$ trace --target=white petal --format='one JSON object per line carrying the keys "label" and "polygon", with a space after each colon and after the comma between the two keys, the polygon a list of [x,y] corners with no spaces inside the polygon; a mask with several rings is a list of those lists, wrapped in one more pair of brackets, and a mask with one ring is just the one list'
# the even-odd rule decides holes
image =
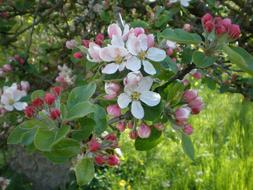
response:
{"label": "white petal", "polygon": [[9,93],[4,93],[1,97],[1,103],[6,105],[9,104],[9,100],[12,99],[13,99],[13,95]]}
{"label": "white petal", "polygon": [[117,24],[113,23],[115,24],[111,24],[108,28],[108,31],[107,31],[110,38],[112,38],[115,34],[117,36],[121,36],[122,34],[122,32],[120,28]]}
{"label": "white petal", "polygon": [[154,67],[149,61],[143,60],[142,62],[144,67],[144,71],[149,74],[152,75],[156,74],[156,69]]}
{"label": "white petal", "polygon": [[136,57],[137,56],[133,56],[131,57],[127,60],[126,67],[128,69],[132,71],[136,71],[140,70],[141,66],[141,60]]}
{"label": "white petal", "polygon": [[161,61],[165,59],[166,55],[165,51],[158,48],[152,47],[148,49],[146,57],[151,60],[154,61]]}
{"label": "white petal", "polygon": [[102,73],[107,74],[112,74],[116,72],[118,70],[119,66],[118,64],[112,63],[111,64],[107,64],[102,70]]}
{"label": "white petal", "polygon": [[114,48],[111,46],[103,48],[102,48],[99,53],[100,58],[104,61],[109,62],[113,61],[114,59],[111,55],[112,51],[114,51]]}
{"label": "white petal", "polygon": [[187,7],[189,6],[189,1],[191,0],[181,0],[181,2],[180,2],[182,6]]}
{"label": "white petal", "polygon": [[140,42],[140,47],[142,51],[146,51],[148,47],[148,40],[147,36],[148,35],[142,34],[138,36],[138,38]]}
{"label": "white petal", "polygon": [[127,107],[131,101],[131,98],[125,93],[121,93],[123,94],[120,94],[117,100],[117,102],[120,108],[122,108],[122,109]]}
{"label": "white petal", "polygon": [[161,99],[161,98],[160,94],[153,92],[149,91],[146,91],[142,92],[142,93],[140,97],[141,101],[150,106],[154,106],[158,105]]}
{"label": "white petal", "polygon": [[120,47],[124,47],[124,42],[121,36],[119,36],[113,35],[112,37],[111,44],[114,46]]}
{"label": "white petal", "polygon": [[132,55],[136,55],[141,51],[140,47],[140,44],[138,38],[132,35],[129,35],[129,37],[126,44],[128,50]]}
{"label": "white petal", "polygon": [[20,100],[22,97],[26,96],[26,92],[24,91],[19,90],[15,90],[14,92],[13,90],[13,99],[16,101]]}
{"label": "white petal", "polygon": [[151,77],[147,76],[148,77],[145,77],[139,82],[137,90],[139,91],[137,92],[149,91],[153,83],[153,79]]}
{"label": "white petal", "polygon": [[14,106],[18,111],[22,111],[23,110],[27,107],[27,103],[23,102],[16,102],[14,105]]}
{"label": "white petal", "polygon": [[138,119],[142,119],[144,116],[144,110],[140,102],[141,101],[133,101],[131,105],[131,112],[134,117]]}
{"label": "white petal", "polygon": [[123,71],[125,69],[126,63],[127,62],[121,62],[123,63],[119,64],[119,71]]}
{"label": "white petal", "polygon": [[4,105],[4,108],[8,111],[13,111],[14,107],[11,105]]}

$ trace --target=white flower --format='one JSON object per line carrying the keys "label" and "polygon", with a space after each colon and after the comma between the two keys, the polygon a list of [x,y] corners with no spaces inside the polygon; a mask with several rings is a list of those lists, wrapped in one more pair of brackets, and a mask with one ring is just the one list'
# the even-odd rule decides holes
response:
{"label": "white flower", "polygon": [[176,47],[176,42],[175,42],[168,40],[167,39],[166,44],[167,48],[170,48],[175,49]]}
{"label": "white flower", "polygon": [[94,42],[90,42],[89,45],[87,57],[88,60],[92,62],[100,62],[102,61],[99,55],[101,50],[101,47],[95,43]]}
{"label": "white flower", "polygon": [[121,29],[117,24],[113,23],[114,24],[109,25],[108,30],[109,31],[107,31],[110,38],[113,38],[113,36],[121,37],[124,41],[127,40],[130,29],[129,31],[129,25],[125,24],[124,27],[123,32]]}
{"label": "white flower", "polygon": [[16,83],[15,83],[10,87],[4,87],[3,94],[1,96],[1,103],[6,110],[9,111],[13,111],[14,109],[14,108],[19,111],[20,111],[25,109],[27,105],[28,104],[24,102],[20,102],[20,99],[25,96],[26,96],[26,91],[22,90],[19,90]]}
{"label": "white flower", "polygon": [[125,108],[131,103],[131,112],[134,117],[138,119],[142,119],[144,116],[144,110],[142,106],[141,102],[143,102],[147,105],[152,107],[158,105],[161,99],[160,95],[157,93],[150,91],[150,89],[153,83],[153,79],[152,78],[147,76],[142,79],[137,85],[133,86],[125,86],[124,91],[125,92],[120,94],[117,101],[120,108],[124,109]]}
{"label": "white flower", "polygon": [[161,61],[165,59],[166,55],[165,51],[158,48],[152,47],[148,47],[148,39],[147,35],[143,34],[142,34],[137,37],[133,35],[130,35],[126,44],[128,50],[131,54],[130,58],[128,59],[126,64],[126,68],[132,71],[136,71],[140,70],[142,64],[145,72],[152,75],[156,74],[156,71],[154,67],[150,62],[149,60],[151,60],[157,62]]}
{"label": "white flower", "polygon": [[187,7],[189,6],[189,2],[192,0],[170,0],[171,3],[181,2],[180,3],[182,6]]}

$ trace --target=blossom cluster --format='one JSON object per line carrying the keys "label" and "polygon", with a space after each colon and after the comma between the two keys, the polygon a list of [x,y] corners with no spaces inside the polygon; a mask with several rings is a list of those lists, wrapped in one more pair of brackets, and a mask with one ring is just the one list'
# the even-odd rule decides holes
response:
{"label": "blossom cluster", "polygon": [[14,83],[9,87],[8,86],[4,86],[2,92],[0,92],[1,97],[0,102],[0,112],[1,116],[4,112],[16,110],[20,111],[24,110],[26,108],[27,104],[26,102],[22,101],[23,100],[21,99],[27,95],[27,92],[30,88],[30,84],[26,81],[21,81],[20,84]]}
{"label": "blossom cluster", "polygon": [[236,39],[240,37],[241,32],[240,30],[240,26],[232,23],[231,19],[227,18],[223,19],[220,17],[213,17],[211,14],[207,13],[201,19],[203,27],[207,33],[211,33],[213,30],[218,37],[222,36],[226,34],[232,39]]}
{"label": "blossom cluster", "polygon": [[[74,84],[75,79],[75,75],[74,77],[72,70],[64,64],[65,65],[61,66],[59,64],[58,68],[59,72],[57,77],[56,77],[55,81],[60,84],[63,88],[65,88]],[[68,43],[76,43],[72,41],[70,42]]]}
{"label": "blossom cluster", "polygon": [[142,27],[132,28],[125,24],[123,31],[117,24],[111,24],[108,28],[108,35],[111,40],[109,44],[105,47],[101,47],[97,41],[97,36],[95,42],[89,42],[88,55],[87,57],[90,61],[99,63],[104,62],[106,63],[102,70],[102,74],[113,74],[119,71],[128,70],[129,72],[123,80],[123,86],[124,84],[123,92],[119,93],[121,90],[120,84],[115,83],[105,84],[106,98],[110,99],[117,98],[117,103],[121,109],[127,108],[131,103],[131,112],[134,117],[138,119],[143,119],[144,115],[144,110],[142,104],[143,103],[149,106],[155,106],[159,104],[161,98],[159,94],[151,91],[151,89],[153,82],[153,78],[146,75],[152,75],[156,74],[156,70],[152,62],[159,62],[165,59],[166,55],[165,51],[155,46],[155,39],[153,34],[146,34],[145,30]]}
{"label": "blossom cluster", "polygon": [[[118,140],[117,136],[113,133],[110,133],[105,135],[101,138],[99,138],[93,137],[87,144],[87,153],[89,153],[93,154],[94,160],[97,165],[104,165],[115,166],[119,165],[120,161],[118,156],[123,156],[120,154],[122,154],[120,150],[116,147],[118,147]],[[118,152],[118,155],[114,153],[112,154],[110,150],[116,150],[112,152]]]}
{"label": "blossom cluster", "polygon": [[193,131],[192,125],[188,124],[188,119],[190,115],[191,114],[195,115],[200,113],[200,112],[203,108],[204,105],[202,100],[201,97],[198,96],[198,94],[197,90],[186,90],[183,95],[183,100],[185,104],[181,107],[176,109],[175,114],[175,118],[177,126],[183,127],[183,131],[186,132],[184,133],[190,135]]}
{"label": "blossom cluster", "polygon": [[55,120],[60,119],[61,113],[59,109],[60,108],[57,108],[55,104],[62,92],[62,87],[57,86],[52,88],[51,87],[51,92],[46,92],[43,98],[38,97],[32,100],[31,104],[26,107],[24,111],[26,117],[29,118],[35,117],[39,117],[39,113],[43,113],[48,116],[53,120]]}

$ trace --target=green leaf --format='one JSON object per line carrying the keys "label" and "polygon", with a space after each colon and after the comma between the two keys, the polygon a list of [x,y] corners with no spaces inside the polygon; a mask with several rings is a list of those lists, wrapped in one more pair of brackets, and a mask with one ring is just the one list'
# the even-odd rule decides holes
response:
{"label": "green leaf", "polygon": [[236,65],[243,70],[247,72],[252,75],[253,75],[253,56],[247,52],[247,51],[242,48],[238,47],[234,47],[224,46],[223,48],[224,50],[227,54],[231,62]]}
{"label": "green leaf", "polygon": [[161,95],[168,101],[169,101],[171,105],[174,105],[178,103],[181,99],[181,97],[184,92],[185,87],[181,82],[177,81],[174,82],[169,84],[165,89]]}
{"label": "green leaf", "polygon": [[92,133],[96,125],[95,121],[89,118],[83,118],[85,119],[81,119],[79,123],[80,124],[80,128],[76,130],[72,130],[72,138],[79,141],[87,140]]}
{"label": "green leaf", "polygon": [[51,152],[44,152],[44,155],[50,160],[57,163],[61,163],[66,161],[72,157],[75,156],[80,153],[80,146],[79,142],[73,139],[65,138],[63,138],[52,146]]}
{"label": "green leaf", "polygon": [[141,27],[146,29],[149,28],[149,24],[147,22],[140,20],[134,20],[134,21],[130,23],[131,27],[134,27],[132,28],[137,27]]}
{"label": "green leaf", "polygon": [[173,61],[170,57],[167,56],[161,63],[160,61],[161,66],[166,70],[172,71],[172,72],[176,74],[178,71],[177,63]]}
{"label": "green leaf", "polygon": [[137,138],[135,141],[135,146],[136,150],[142,151],[146,151],[151,149],[155,147],[156,145],[160,143],[162,138],[161,137],[162,133],[156,129],[154,128],[152,128],[151,134],[149,138],[144,139],[140,138]]}
{"label": "green leaf", "polygon": [[161,102],[156,106],[152,106],[154,107],[146,106],[144,103],[143,106],[145,115],[144,116],[144,120],[150,121],[154,121],[159,120],[164,107],[164,106],[163,102]]}
{"label": "green leaf", "polygon": [[95,129],[95,133],[98,135],[102,133],[106,129],[107,125],[107,120],[106,116],[107,116],[105,109],[103,107],[96,105],[95,106],[93,110],[94,110],[93,118],[92,116],[93,119],[96,123]]}
{"label": "green leaf", "polygon": [[188,157],[192,160],[194,160],[194,147],[191,140],[189,136],[188,136],[183,133],[182,134],[182,146],[184,151]]}
{"label": "green leaf", "polygon": [[31,98],[32,101],[37,98],[43,98],[45,94],[46,93],[42,90],[37,90],[33,92],[32,91]]}
{"label": "green leaf", "polygon": [[47,128],[39,128],[36,133],[34,139],[34,144],[37,149],[41,151],[50,151],[51,149],[51,147],[55,139],[56,133],[56,131],[51,130]]}
{"label": "green leaf", "polygon": [[190,48],[184,48],[183,52],[182,53],[182,58],[181,62],[184,64],[191,64],[192,60],[193,50]]}
{"label": "green leaf", "polygon": [[80,186],[84,185],[89,184],[94,177],[95,172],[94,165],[92,160],[88,158],[83,158],[76,164],[74,169],[78,185]]}
{"label": "green leaf", "polygon": [[29,120],[27,121],[26,121],[21,124],[13,129],[10,134],[7,140],[7,143],[10,144],[17,144],[21,143],[26,145],[31,144],[34,138],[35,133],[37,129],[37,128],[42,127],[46,127],[46,126],[43,122],[36,120]]}
{"label": "green leaf", "polygon": [[68,109],[72,107],[81,102],[87,101],[95,92],[96,88],[96,84],[95,83],[91,83],[86,85],[74,88],[70,93],[68,98],[67,105]]}
{"label": "green leaf", "polygon": [[164,38],[178,43],[193,44],[200,44],[202,41],[201,37],[198,34],[194,33],[190,33],[185,31],[181,29],[174,29],[174,30],[166,28],[163,32],[162,32],[160,36]]}
{"label": "green leaf", "polygon": [[94,108],[93,110],[94,105],[87,101],[85,101],[83,102],[77,103],[76,105],[70,108],[67,112],[68,113],[66,118],[65,119],[69,121],[72,120],[76,119],[81,118],[89,114],[90,113],[94,112]]}
{"label": "green leaf", "polygon": [[193,54],[193,61],[197,66],[198,67],[205,68],[210,66],[213,65],[213,64],[215,60],[215,58],[210,56],[206,56],[203,52],[197,51],[196,50]]}

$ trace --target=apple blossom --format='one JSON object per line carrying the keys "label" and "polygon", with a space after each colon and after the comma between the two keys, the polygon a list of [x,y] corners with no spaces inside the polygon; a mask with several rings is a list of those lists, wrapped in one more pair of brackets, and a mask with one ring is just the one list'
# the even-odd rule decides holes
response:
{"label": "apple blossom", "polygon": [[2,70],[5,72],[11,72],[12,70],[12,68],[10,64],[6,64],[2,66]]}
{"label": "apple blossom", "polygon": [[153,79],[152,78],[147,76],[142,79],[137,85],[131,86],[125,86],[124,91],[124,92],[120,94],[117,101],[120,108],[124,109],[125,108],[131,103],[131,112],[134,117],[138,119],[142,119],[144,116],[144,110],[141,104],[141,102],[143,102],[147,105],[152,107],[157,105],[160,103],[161,97],[158,93],[150,91],[151,87],[153,83]]}
{"label": "apple blossom", "polygon": [[190,115],[191,111],[192,110],[188,107],[180,107],[182,108],[178,108],[175,112],[175,118],[178,124],[182,124],[186,123],[186,122],[188,119]]}
{"label": "apple blossom", "polygon": [[83,56],[81,52],[75,52],[73,55],[74,58],[77,59],[81,59]]}
{"label": "apple blossom", "polygon": [[189,6],[189,2],[192,0],[170,0],[170,3],[173,3],[180,2],[181,5],[185,7],[188,7]]}
{"label": "apple blossom", "polygon": [[115,155],[110,155],[107,159],[107,164],[110,166],[116,166],[120,164],[120,162],[119,158]]}
{"label": "apple blossom", "polygon": [[143,123],[144,124],[140,124],[142,125],[138,127],[137,132],[139,137],[142,138],[148,138],[150,136],[151,132],[151,131],[150,127]]}
{"label": "apple blossom", "polygon": [[101,145],[100,144],[96,139],[97,138],[93,138],[87,143],[88,147],[88,150],[91,152],[95,152],[100,149]]}
{"label": "apple blossom", "polygon": [[101,46],[103,43],[104,39],[104,35],[101,33],[99,33],[96,37],[95,39],[95,43]]}
{"label": "apple blossom", "polygon": [[183,130],[185,134],[190,135],[192,134],[193,130],[192,126],[189,124],[188,124],[184,126]]}
{"label": "apple blossom", "polygon": [[186,90],[183,95],[183,97],[184,101],[188,103],[192,101],[193,100],[198,97],[198,93],[197,90]]}
{"label": "apple blossom", "polygon": [[44,103],[44,102],[41,98],[37,97],[39,98],[34,99],[31,104],[32,106],[37,107],[35,108],[42,107]]}
{"label": "apple blossom", "polygon": [[112,116],[115,117],[117,117],[121,115],[121,111],[120,107],[116,104],[111,105],[107,106],[107,113]]}
{"label": "apple blossom", "polygon": [[168,40],[166,42],[166,47],[168,48],[175,49],[176,47],[176,42],[175,42]]}
{"label": "apple blossom", "polygon": [[134,140],[137,139],[138,135],[137,131],[135,130],[133,130],[129,132],[129,137]]}
{"label": "apple blossom", "polygon": [[203,17],[202,15],[201,21],[203,26],[209,21],[212,21],[213,20],[213,16],[209,13],[206,13]]}
{"label": "apple blossom", "polygon": [[132,71],[137,71],[141,69],[141,65],[143,65],[144,69],[145,72],[152,75],[156,74],[156,71],[154,67],[150,62],[149,60],[157,62],[164,60],[166,56],[166,52],[163,50],[158,48],[152,47],[148,48],[148,39],[147,35],[143,34],[142,34],[137,37],[133,35],[130,35],[127,41],[126,45],[128,50],[131,54],[131,56],[127,59],[126,68]]}
{"label": "apple blossom", "polygon": [[162,123],[157,123],[159,124],[154,124],[154,127],[159,131],[163,131],[165,127]]}
{"label": "apple blossom", "polygon": [[73,76],[72,72],[73,71],[64,64],[63,66],[58,65],[58,70],[60,71],[58,75],[55,80],[56,80],[56,82],[60,83],[63,88],[64,86],[64,88],[73,84],[75,79],[75,76]]}
{"label": "apple blossom", "polygon": [[55,102],[56,98],[53,94],[50,93],[46,93],[44,97],[44,100],[46,104],[51,105]]}
{"label": "apple blossom", "polygon": [[106,161],[103,155],[96,155],[95,158],[95,163],[98,165],[103,165]]}
{"label": "apple blossom", "polygon": [[27,81],[21,81],[20,84],[20,89],[27,92],[28,91],[30,90],[30,83]]}
{"label": "apple blossom", "polygon": [[65,42],[67,43],[65,44],[68,49],[74,49],[76,46],[76,41],[74,40],[70,40]]}
{"label": "apple blossom", "polygon": [[35,108],[32,106],[27,106],[24,110],[25,116],[28,118],[34,117],[33,116],[35,112]]}
{"label": "apple blossom", "polygon": [[240,26],[235,24],[231,24],[229,28],[228,35],[229,33],[229,35],[232,39],[236,39],[240,37],[241,31],[240,30]]}
{"label": "apple blossom", "polygon": [[60,117],[60,113],[61,114],[59,109],[55,108],[56,109],[52,109],[50,112],[50,118],[54,120],[58,119]]}
{"label": "apple blossom", "polygon": [[124,132],[126,128],[126,123],[122,121],[121,121],[117,123],[116,127],[120,132]]}
{"label": "apple blossom", "polygon": [[88,60],[92,62],[101,62],[102,60],[100,57],[100,55],[101,47],[95,43],[94,42],[90,42],[89,45],[87,57]]}
{"label": "apple blossom", "polygon": [[82,44],[85,48],[89,48],[89,46],[90,40],[88,40],[84,39],[83,41],[82,39]]}
{"label": "apple blossom", "polygon": [[119,24],[112,23],[114,24],[109,25],[107,32],[108,32],[109,38],[111,38],[112,40],[113,36],[117,36],[121,38],[125,41],[128,37],[129,33],[129,25],[125,24],[124,27],[123,32],[121,29],[118,25]]}
{"label": "apple blossom", "polygon": [[172,48],[168,48],[166,51],[166,54],[169,56],[171,56],[173,53],[174,52]]}
{"label": "apple blossom", "polygon": [[61,93],[63,89],[61,88],[63,87],[57,86],[53,87],[51,88],[53,89],[51,89],[54,94],[54,95],[59,96],[60,96]]}
{"label": "apple blossom", "polygon": [[128,86],[136,85],[142,80],[143,76],[140,71],[136,71],[134,72],[129,72],[126,77],[125,77],[123,81],[124,83],[124,85],[130,85]]}
{"label": "apple blossom", "polygon": [[196,98],[190,102],[188,103],[190,104],[188,104],[192,111],[191,110],[192,114],[197,114],[203,109],[204,105],[202,99],[199,97]]}

